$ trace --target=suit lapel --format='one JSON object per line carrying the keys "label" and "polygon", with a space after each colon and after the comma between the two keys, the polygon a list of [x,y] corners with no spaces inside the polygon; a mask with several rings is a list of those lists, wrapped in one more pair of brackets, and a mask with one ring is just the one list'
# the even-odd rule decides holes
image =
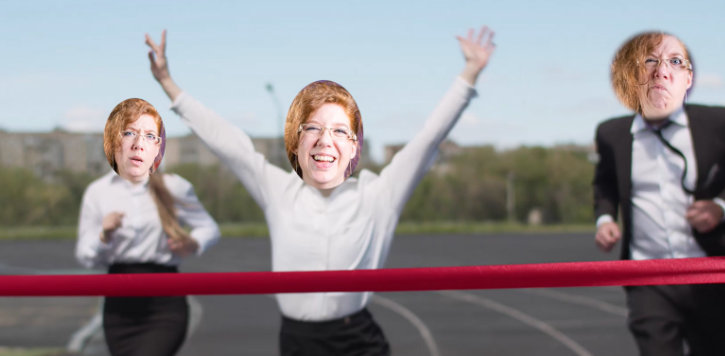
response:
{"label": "suit lapel", "polygon": [[712,158],[707,147],[711,147],[711,143],[710,141],[713,137],[712,133],[705,126],[695,110],[687,106],[685,108],[688,118],[695,159],[697,163],[697,174],[695,192],[701,192],[704,187],[702,187],[709,174],[708,169],[713,166]]}
{"label": "suit lapel", "polygon": [[620,135],[614,139],[616,143],[614,149],[617,165],[618,186],[621,190],[620,197],[622,197],[623,207],[623,213],[629,213],[629,211],[631,200],[631,180],[632,158],[632,154],[633,136],[631,132],[631,128],[634,116],[622,121],[623,125],[619,130]]}

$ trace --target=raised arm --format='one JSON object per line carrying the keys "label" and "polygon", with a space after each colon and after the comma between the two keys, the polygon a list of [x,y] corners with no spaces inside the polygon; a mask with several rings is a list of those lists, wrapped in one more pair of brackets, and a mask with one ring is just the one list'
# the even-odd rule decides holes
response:
{"label": "raised arm", "polygon": [[147,33],[145,43],[151,48],[148,54],[152,74],[167,95],[172,101],[172,110],[178,114],[182,120],[235,174],[241,181],[255,200],[264,208],[267,200],[266,195],[274,190],[268,189],[288,175],[285,171],[268,163],[263,155],[256,151],[250,137],[242,130],[223,118],[183,91],[173,80],[170,75],[166,55],[166,30],[161,34],[161,41],[157,45]]}
{"label": "raised arm", "polygon": [[379,189],[384,192],[399,214],[408,198],[419,181],[429,168],[435,157],[439,145],[444,140],[459,118],[471,99],[476,93],[473,87],[480,73],[486,66],[490,57],[496,48],[493,42],[493,33],[484,25],[477,34],[474,30],[469,30],[466,38],[457,36],[465,61],[463,70],[425,122],[422,129],[415,136],[392,160],[381,172],[379,181]]}
{"label": "raised arm", "polygon": [[161,39],[159,44],[156,44],[148,34],[145,35],[145,42],[150,48],[148,55],[150,62],[151,71],[154,77],[159,83],[164,91],[173,103],[182,91],[180,87],[175,83],[171,77],[169,70],[165,51],[166,49],[166,30],[162,30]]}

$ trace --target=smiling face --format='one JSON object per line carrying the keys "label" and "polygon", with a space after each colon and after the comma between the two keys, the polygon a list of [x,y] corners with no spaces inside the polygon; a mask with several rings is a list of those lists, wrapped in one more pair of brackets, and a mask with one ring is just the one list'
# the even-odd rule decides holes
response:
{"label": "smiling face", "polygon": [[665,35],[659,45],[644,60],[650,64],[644,74],[647,76],[640,81],[645,84],[639,86],[638,94],[642,115],[646,118],[657,119],[666,117],[682,105],[687,91],[692,85],[693,74],[691,70],[679,68],[670,64],[664,59],[687,59],[687,53],[680,41],[673,36]]}
{"label": "smiling face", "polygon": [[356,102],[350,93],[339,84],[328,80],[320,80],[308,84],[299,92],[290,105],[285,124],[284,137],[286,152],[292,167],[305,183],[321,190],[324,195],[328,194],[354,172],[359,159],[358,154],[362,152],[363,132],[361,115]]}
{"label": "smiling face", "polygon": [[151,139],[151,137],[159,137],[158,126],[155,118],[147,114],[143,114],[137,120],[132,122],[125,127],[123,131],[118,133],[121,137],[120,141],[115,152],[115,162],[119,176],[129,181],[137,183],[146,180],[150,174],[152,165],[160,150],[160,142]]}
{"label": "smiling face", "polygon": [[[341,131],[351,132],[351,119],[340,105],[327,103],[312,112],[305,123],[321,128],[321,130],[303,130],[299,132],[299,142],[296,153],[299,166],[302,172],[302,179],[308,184],[323,191],[328,191],[340,185],[347,177],[346,172],[349,168],[350,161],[357,154],[357,143],[347,136],[340,135]],[[333,131],[337,129],[338,135]]]}

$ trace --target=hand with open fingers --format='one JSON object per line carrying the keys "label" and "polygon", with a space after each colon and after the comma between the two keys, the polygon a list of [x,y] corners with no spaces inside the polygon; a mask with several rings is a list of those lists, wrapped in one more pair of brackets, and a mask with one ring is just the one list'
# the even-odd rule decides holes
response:
{"label": "hand with open fingers", "polygon": [[475,29],[468,30],[468,34],[465,38],[460,36],[456,36],[461,47],[466,63],[460,77],[471,85],[475,85],[479,75],[483,69],[488,64],[488,60],[496,47],[493,43],[493,31],[489,30],[487,26],[483,26],[476,36]]}
{"label": "hand with open fingers", "polygon": [[482,26],[478,33],[473,29],[469,29],[466,37],[457,36],[460,46],[466,62],[466,68],[477,76],[479,72],[485,68],[488,62],[490,57],[494,51],[496,46],[493,42],[494,32],[486,26]]}
{"label": "hand with open fingers", "polygon": [[697,231],[701,233],[706,233],[714,229],[721,221],[724,213],[720,205],[711,200],[698,200],[688,207],[685,217],[690,225]]}
{"label": "hand with open fingers", "polygon": [[166,52],[166,30],[162,30],[161,39],[159,44],[155,43],[149,34],[145,34],[145,42],[150,48],[148,55],[151,67],[151,71],[155,79],[160,82],[170,78],[170,73],[168,68],[168,64],[165,52]]}
{"label": "hand with open fingers", "polygon": [[614,246],[621,238],[621,233],[619,227],[616,222],[607,222],[600,225],[597,230],[595,237],[595,243],[602,251],[607,252],[611,251]]}
{"label": "hand with open fingers", "polygon": [[122,220],[125,214],[121,212],[112,212],[103,217],[102,223],[102,230],[100,236],[100,240],[104,243],[108,243],[111,239],[111,233],[122,225]]}

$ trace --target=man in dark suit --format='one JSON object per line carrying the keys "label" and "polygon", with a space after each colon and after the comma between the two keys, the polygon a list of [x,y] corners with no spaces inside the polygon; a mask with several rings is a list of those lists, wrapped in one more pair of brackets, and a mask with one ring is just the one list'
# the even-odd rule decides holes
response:
{"label": "man in dark suit", "polygon": [[[600,124],[596,133],[596,145],[599,156],[593,184],[597,222],[596,245],[607,253],[622,237],[621,258],[635,260],[696,257],[725,255],[725,225],[723,221],[725,199],[725,108],[683,104],[693,81],[693,67],[689,52],[682,42],[674,36],[659,32],[648,32],[634,36],[621,47],[613,60],[611,77],[614,90],[622,103],[634,111],[634,115],[611,119]],[[629,311],[628,324],[642,355],[725,355],[725,285],[669,285],[665,286],[625,286]],[[616,221],[620,207],[623,226],[623,234]]]}

